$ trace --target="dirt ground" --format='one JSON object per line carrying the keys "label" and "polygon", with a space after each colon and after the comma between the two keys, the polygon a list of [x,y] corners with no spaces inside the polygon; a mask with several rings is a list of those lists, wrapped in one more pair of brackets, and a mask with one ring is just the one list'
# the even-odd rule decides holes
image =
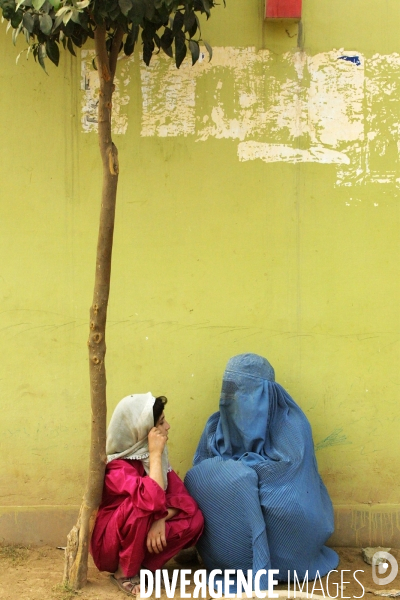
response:
{"label": "dirt ground", "polygon": [[[62,550],[50,547],[0,546],[0,600],[108,600],[129,598],[110,583],[108,574],[98,572],[91,561],[89,567],[89,580],[87,585],[82,591],[75,593],[64,588],[61,583],[62,578],[64,554]],[[329,591],[332,597],[336,595],[334,583],[340,581],[340,571],[349,570],[343,573],[344,586],[341,596],[339,591],[339,597],[361,597],[363,593],[361,586],[355,580],[353,574],[356,570],[364,570],[355,575],[366,589],[376,590],[380,596],[390,589],[400,590],[400,574],[390,585],[381,586],[374,583],[372,579],[372,568],[364,562],[361,556],[361,550],[357,548],[336,548],[340,557],[339,574],[334,573],[330,578],[330,584]],[[198,564],[190,563],[180,567],[193,570],[201,568]],[[391,553],[400,563],[400,550],[392,549]],[[179,567],[173,560],[167,565],[170,570]],[[365,591],[365,600],[374,600],[374,595]],[[323,595],[319,585],[314,588],[314,594]],[[287,589],[287,585],[277,585],[277,589]],[[326,596],[326,577],[322,581]],[[309,590],[311,594],[313,581]],[[175,597],[180,598],[179,591]],[[161,597],[166,600],[166,594]]]}

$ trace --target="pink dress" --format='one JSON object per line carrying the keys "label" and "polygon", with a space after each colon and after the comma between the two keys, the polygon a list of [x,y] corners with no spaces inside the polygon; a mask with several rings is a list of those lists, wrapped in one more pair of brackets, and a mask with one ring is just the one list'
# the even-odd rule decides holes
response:
{"label": "pink dress", "polygon": [[[166,492],[152,479],[146,475],[141,462],[134,460],[116,459],[109,463],[106,468],[102,502],[98,512],[92,537],[90,550],[97,568],[101,571],[116,572],[119,563],[126,577],[131,577],[138,574],[141,567],[154,571],[160,568],[183,548],[195,545],[203,530],[203,517],[194,499],[190,496],[183,483],[174,471],[168,472],[168,484]],[[166,534],[167,546],[160,554],[148,553],[146,545],[147,534],[153,521],[166,516],[168,508],[175,508],[179,511],[176,516],[166,521]]]}

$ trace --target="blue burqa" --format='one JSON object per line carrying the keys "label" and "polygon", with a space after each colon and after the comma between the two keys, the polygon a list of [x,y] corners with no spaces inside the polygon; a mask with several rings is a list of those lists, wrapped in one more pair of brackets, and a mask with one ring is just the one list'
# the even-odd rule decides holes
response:
{"label": "blue burqa", "polygon": [[[208,570],[219,569],[247,570],[278,569],[280,582],[293,578],[293,571],[301,581],[308,571],[308,579],[314,579],[318,571],[321,577],[338,566],[338,557],[335,551],[324,545],[334,530],[332,502],[318,472],[314,451],[311,428],[306,416],[286,391],[275,381],[274,370],[266,359],[254,354],[245,354],[230,358],[224,375],[220,401],[220,411],[210,417],[200,440],[194,459],[194,466],[187,474],[185,483],[190,493],[196,500],[205,518],[205,531],[198,544],[198,549]],[[264,590],[266,579],[261,579]]]}

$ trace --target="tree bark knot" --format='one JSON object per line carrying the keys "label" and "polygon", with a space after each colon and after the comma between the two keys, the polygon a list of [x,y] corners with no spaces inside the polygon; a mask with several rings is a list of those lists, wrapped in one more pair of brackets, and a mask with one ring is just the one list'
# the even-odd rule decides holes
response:
{"label": "tree bark knot", "polygon": [[110,173],[113,175],[118,175],[119,171],[118,152],[116,147],[113,142],[109,150],[108,149],[109,167]]}
{"label": "tree bark knot", "polygon": [[102,77],[105,82],[109,82],[111,79],[111,75],[108,66],[103,64],[102,69]]}

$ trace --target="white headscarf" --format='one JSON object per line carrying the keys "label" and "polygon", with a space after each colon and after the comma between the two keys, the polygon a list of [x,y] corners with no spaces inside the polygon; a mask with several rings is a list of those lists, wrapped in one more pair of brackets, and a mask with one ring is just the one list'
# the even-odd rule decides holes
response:
{"label": "white headscarf", "polygon": [[[150,467],[150,458],[148,444],[148,434],[154,425],[153,407],[155,399],[149,391],[147,394],[135,394],[125,397],[119,402],[114,411],[107,431],[106,450],[108,463],[116,459],[122,458],[126,459],[141,460],[146,473],[149,473]],[[167,474],[170,469],[169,464],[167,446],[165,446],[162,455],[162,468],[164,484],[164,491],[167,486]]]}

